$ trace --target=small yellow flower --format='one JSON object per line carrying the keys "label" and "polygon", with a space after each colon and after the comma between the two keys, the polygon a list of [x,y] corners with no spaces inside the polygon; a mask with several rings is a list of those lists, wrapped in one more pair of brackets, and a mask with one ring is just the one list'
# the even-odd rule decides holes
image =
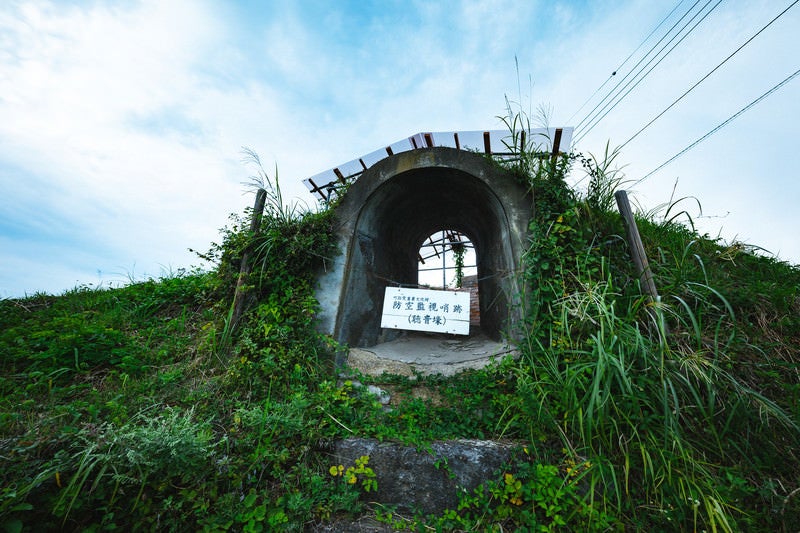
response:
{"label": "small yellow flower", "polygon": [[515,496],[516,497],[513,497],[509,500],[510,502],[511,503],[518,506],[522,505],[523,502],[522,501],[519,497]]}
{"label": "small yellow flower", "polygon": [[347,480],[348,483],[351,484],[355,484],[357,480],[356,476],[355,475],[351,475]]}

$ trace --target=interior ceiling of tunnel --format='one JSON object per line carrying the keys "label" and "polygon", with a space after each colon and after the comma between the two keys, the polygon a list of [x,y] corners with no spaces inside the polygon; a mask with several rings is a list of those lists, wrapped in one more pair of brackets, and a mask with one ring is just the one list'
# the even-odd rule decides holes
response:
{"label": "interior ceiling of tunnel", "polygon": [[443,229],[452,229],[471,236],[477,248],[481,248],[490,235],[496,233],[498,224],[506,216],[497,198],[487,186],[469,174],[451,169],[416,169],[396,176],[392,182],[381,187],[369,201],[369,213],[364,213],[368,218],[363,221],[366,226],[373,217],[377,219],[375,225],[371,227],[375,233],[385,237],[397,248],[417,250],[428,236]]}

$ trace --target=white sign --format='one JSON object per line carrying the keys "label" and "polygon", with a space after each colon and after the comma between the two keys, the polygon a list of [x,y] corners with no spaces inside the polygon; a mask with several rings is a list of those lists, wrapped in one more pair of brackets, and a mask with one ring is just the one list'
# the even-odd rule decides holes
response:
{"label": "white sign", "polygon": [[458,334],[469,335],[470,311],[470,291],[455,291],[410,289],[387,287],[385,291],[381,323],[381,327],[385,328]]}

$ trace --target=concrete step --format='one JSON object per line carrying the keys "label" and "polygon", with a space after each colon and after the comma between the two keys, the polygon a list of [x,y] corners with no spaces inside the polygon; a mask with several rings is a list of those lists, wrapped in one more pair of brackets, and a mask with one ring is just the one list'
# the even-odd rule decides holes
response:
{"label": "concrete step", "polygon": [[409,332],[398,339],[366,348],[350,348],[344,364],[366,375],[378,376],[386,373],[410,377],[417,373],[424,375],[440,374],[444,376],[451,376],[463,370],[486,367],[493,360],[498,360],[508,355],[516,356],[515,348],[504,342],[492,340],[480,332],[467,336],[414,332]]}

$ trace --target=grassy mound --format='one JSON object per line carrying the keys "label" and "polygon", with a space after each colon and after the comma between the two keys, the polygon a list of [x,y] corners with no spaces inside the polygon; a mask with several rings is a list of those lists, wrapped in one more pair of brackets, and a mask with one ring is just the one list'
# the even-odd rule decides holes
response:
{"label": "grassy mound", "polygon": [[[563,179],[576,157],[551,163],[523,150],[506,168],[533,189],[536,207],[523,264],[525,319],[521,325],[520,357],[452,377],[380,378],[408,395],[389,411],[364,387],[336,378],[332,354],[343,348],[315,331],[314,273],[333,255],[330,209],[311,214],[283,208],[279,190],[260,174],[269,196],[260,231],[251,232],[245,217],[236,219],[206,255],[218,265],[213,272],[184,272],[114,290],[80,287],[56,297],[42,294],[0,303],[0,524],[7,530],[302,530],[364,510],[379,464],[331,465],[325,452],[332,439],[355,436],[397,440],[424,448],[433,440],[457,438],[514,439],[525,449],[519,459],[440,516],[401,516],[389,509],[371,508],[378,517],[396,528],[458,530],[787,530],[798,522],[798,457],[800,309],[800,268],[698,235],[688,223],[645,216],[638,221],[661,298],[654,302],[641,295],[612,196],[621,179],[607,160],[578,159],[591,178],[587,192],[577,193]],[[234,325],[230,307],[243,258],[251,265],[247,312]],[[413,387],[426,387],[426,396],[410,394]]]}

